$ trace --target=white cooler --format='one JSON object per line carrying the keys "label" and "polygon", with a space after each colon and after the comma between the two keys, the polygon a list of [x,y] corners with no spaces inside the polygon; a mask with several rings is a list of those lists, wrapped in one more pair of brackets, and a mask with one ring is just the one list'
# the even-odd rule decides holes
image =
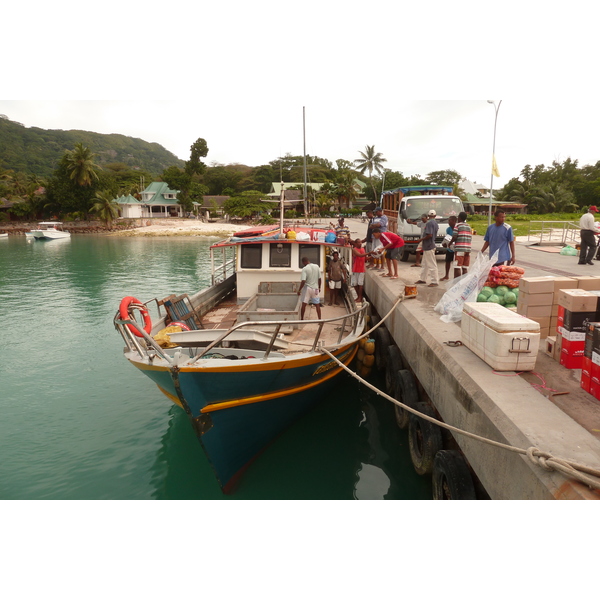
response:
{"label": "white cooler", "polygon": [[498,304],[481,302],[465,302],[463,310],[461,324],[463,344],[494,369],[500,371],[529,371],[535,368],[540,339],[540,327],[538,323],[514,312]]}

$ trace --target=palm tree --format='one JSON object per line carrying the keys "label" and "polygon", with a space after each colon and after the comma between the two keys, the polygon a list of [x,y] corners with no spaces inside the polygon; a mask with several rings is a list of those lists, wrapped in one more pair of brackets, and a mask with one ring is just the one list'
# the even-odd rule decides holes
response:
{"label": "palm tree", "polygon": [[93,179],[99,179],[95,169],[100,167],[92,162],[94,155],[88,147],[84,147],[82,143],[77,143],[74,149],[66,152],[67,171],[68,171],[71,179],[81,186],[91,186]]}
{"label": "palm tree", "polygon": [[365,152],[359,151],[361,158],[355,160],[354,163],[361,174],[368,170],[371,186],[373,191],[374,201],[377,202],[377,196],[372,178],[373,171],[380,176],[384,171],[383,162],[387,162],[387,159],[383,158],[382,154],[375,152],[374,146],[367,146],[365,148]]}
{"label": "palm tree", "polygon": [[119,213],[119,209],[118,205],[112,197],[112,195],[108,192],[98,192],[95,197],[96,201],[91,210],[97,214],[100,220],[104,222],[106,227],[110,227],[112,225],[112,221],[118,217]]}

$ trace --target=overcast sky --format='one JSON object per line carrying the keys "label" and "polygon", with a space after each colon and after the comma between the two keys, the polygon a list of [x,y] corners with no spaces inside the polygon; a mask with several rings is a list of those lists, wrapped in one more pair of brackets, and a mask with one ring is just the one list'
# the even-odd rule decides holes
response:
{"label": "overcast sky", "polygon": [[353,1],[309,0],[294,7],[271,0],[221,3],[217,6],[171,2],[168,9],[161,3],[106,0],[94,15],[80,14],[74,1],[40,5],[26,1],[7,8],[9,22],[27,23],[26,41],[20,28],[9,28],[3,45],[14,49],[11,60],[4,61],[0,113],[25,125],[51,129],[81,129],[104,133],[120,133],[160,144],[182,159],[188,159],[190,145],[201,136],[209,145],[208,164],[238,162],[256,167],[286,153],[303,154],[302,108],[306,107],[306,153],[329,159],[355,160],[366,145],[372,145],[387,158],[386,167],[408,176],[452,168],[471,181],[490,183],[495,111],[486,99],[502,100],[497,123],[496,154],[500,177],[493,180],[495,189],[519,174],[524,165],[551,164],[553,160],[578,159],[580,166],[600,161],[598,106],[593,25],[598,6],[576,1],[556,15],[540,2],[506,2],[492,14],[490,4],[461,0],[454,3],[410,8],[374,0],[367,5]]}

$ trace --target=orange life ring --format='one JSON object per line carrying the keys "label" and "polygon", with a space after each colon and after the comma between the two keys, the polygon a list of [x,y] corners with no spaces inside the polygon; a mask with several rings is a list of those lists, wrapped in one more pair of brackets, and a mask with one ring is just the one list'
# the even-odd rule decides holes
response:
{"label": "orange life ring", "polygon": [[[127,296],[120,302],[119,313],[121,320],[127,320],[131,318],[130,314],[130,307],[132,304],[137,305],[131,308],[137,308],[140,312],[144,322],[143,330],[149,334],[152,329],[152,323],[150,315],[145,306],[139,300],[131,296]],[[139,337],[143,337],[138,328],[130,324],[126,324],[132,333]]]}

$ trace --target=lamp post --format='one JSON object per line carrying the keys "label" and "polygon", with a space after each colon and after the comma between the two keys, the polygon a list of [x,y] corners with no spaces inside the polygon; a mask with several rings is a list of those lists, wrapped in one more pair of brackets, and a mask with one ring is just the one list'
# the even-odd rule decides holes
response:
{"label": "lamp post", "polygon": [[492,224],[491,223],[492,210],[493,190],[493,185],[494,171],[496,167],[495,160],[495,150],[496,132],[496,128],[498,113],[502,101],[501,99],[496,107],[495,101],[491,100],[486,101],[493,105],[495,110],[494,132],[493,137],[492,167],[491,172],[490,196],[489,205],[488,225]]}

